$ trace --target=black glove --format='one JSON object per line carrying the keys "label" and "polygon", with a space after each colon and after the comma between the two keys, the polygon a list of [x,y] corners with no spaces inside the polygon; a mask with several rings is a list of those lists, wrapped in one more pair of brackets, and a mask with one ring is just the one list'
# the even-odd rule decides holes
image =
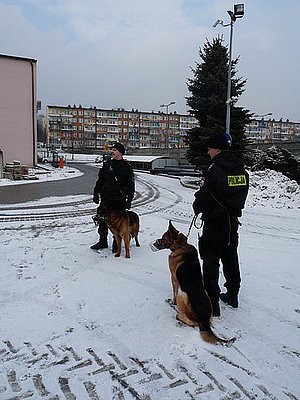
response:
{"label": "black glove", "polygon": [[93,196],[93,202],[97,204],[99,204],[99,196],[96,192]]}

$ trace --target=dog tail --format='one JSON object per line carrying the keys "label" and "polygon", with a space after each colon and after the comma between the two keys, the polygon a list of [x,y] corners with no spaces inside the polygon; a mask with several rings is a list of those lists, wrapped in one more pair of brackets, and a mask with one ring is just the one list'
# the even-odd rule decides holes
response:
{"label": "dog tail", "polygon": [[200,335],[203,340],[209,343],[213,344],[217,344],[230,345],[237,339],[234,337],[230,339],[225,339],[220,337],[215,334],[211,328],[209,321],[205,321],[200,323],[199,324]]}

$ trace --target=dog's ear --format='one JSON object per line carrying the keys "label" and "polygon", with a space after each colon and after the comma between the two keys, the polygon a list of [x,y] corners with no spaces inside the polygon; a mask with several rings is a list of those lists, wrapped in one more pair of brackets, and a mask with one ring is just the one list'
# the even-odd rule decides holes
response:
{"label": "dog's ear", "polygon": [[170,219],[168,229],[171,231],[179,232],[177,230],[173,225]]}
{"label": "dog's ear", "polygon": [[171,221],[169,221],[169,225],[168,232],[169,232],[172,239],[172,240],[176,240],[179,232],[173,225]]}

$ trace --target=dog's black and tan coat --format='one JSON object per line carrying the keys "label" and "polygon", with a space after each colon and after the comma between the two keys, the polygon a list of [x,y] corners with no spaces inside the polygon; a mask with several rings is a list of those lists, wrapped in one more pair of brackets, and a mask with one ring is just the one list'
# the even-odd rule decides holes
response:
{"label": "dog's black and tan coat", "polygon": [[125,249],[125,258],[130,258],[130,242],[131,238],[135,239],[136,246],[139,248],[140,244],[138,240],[139,226],[140,228],[139,216],[135,212],[131,211],[119,211],[113,210],[109,208],[103,208],[101,211],[99,216],[104,219],[108,227],[114,236],[117,246],[117,252],[115,253],[115,257],[119,257],[121,253],[121,242],[123,238]]}
{"label": "dog's black and tan coat", "polygon": [[160,245],[171,250],[169,257],[169,266],[173,290],[173,303],[177,304],[178,310],[177,319],[190,326],[199,326],[201,337],[206,341],[212,343],[227,343],[233,341],[233,339],[227,340],[217,337],[212,330],[210,324],[212,317],[212,306],[209,298],[203,287],[202,273],[197,250],[194,246],[187,243],[187,237],[181,233],[169,222],[168,230],[164,233],[159,241]]}

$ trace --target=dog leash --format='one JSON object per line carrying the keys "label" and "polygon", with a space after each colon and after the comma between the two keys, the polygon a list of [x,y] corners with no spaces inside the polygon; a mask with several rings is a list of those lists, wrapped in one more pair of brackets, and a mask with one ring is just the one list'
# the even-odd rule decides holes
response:
{"label": "dog leash", "polygon": [[194,225],[196,229],[200,229],[202,227],[203,223],[203,221],[202,221],[200,226],[197,226],[196,223],[197,219],[199,214],[195,214],[193,217],[188,230],[187,237],[188,238],[190,234],[193,224]]}
{"label": "dog leash", "polygon": [[228,220],[229,231],[228,234],[228,246],[230,245],[231,231],[232,228],[231,223],[231,218],[235,220],[240,226],[242,225],[241,223],[236,216],[232,215],[229,211],[227,207],[222,204],[214,195],[211,191],[210,193],[211,195],[214,199],[221,207],[225,209],[227,214]]}

